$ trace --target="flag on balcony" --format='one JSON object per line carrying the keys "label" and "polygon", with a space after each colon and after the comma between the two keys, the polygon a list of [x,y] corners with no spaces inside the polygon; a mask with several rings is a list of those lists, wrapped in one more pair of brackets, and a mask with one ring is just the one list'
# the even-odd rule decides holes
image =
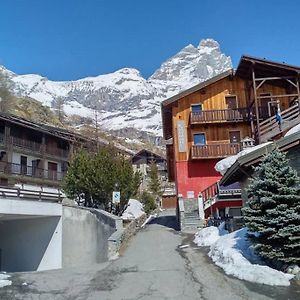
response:
{"label": "flag on balcony", "polygon": [[283,121],[281,114],[280,107],[278,107],[278,108],[275,115],[276,121],[277,121],[279,125],[281,125]]}

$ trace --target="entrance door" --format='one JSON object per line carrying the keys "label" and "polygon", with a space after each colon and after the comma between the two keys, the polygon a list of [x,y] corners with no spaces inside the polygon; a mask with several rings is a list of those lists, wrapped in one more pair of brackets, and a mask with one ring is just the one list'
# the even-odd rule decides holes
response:
{"label": "entrance door", "polygon": [[240,135],[240,131],[230,131],[229,134],[230,143],[239,143],[241,139]]}
{"label": "entrance door", "polygon": [[264,118],[263,119],[270,117],[269,103],[271,102],[272,98],[271,99],[272,94],[270,93],[262,93],[258,96],[263,97],[267,97],[265,98],[260,99],[260,109],[259,114],[260,112],[260,118]]}
{"label": "entrance door", "polygon": [[204,145],[206,144],[206,140],[205,135],[204,133],[198,133],[193,135],[194,141],[194,145]]}
{"label": "entrance door", "polygon": [[25,156],[21,156],[20,160],[21,168],[21,174],[26,175],[27,173],[27,157]]}
{"label": "entrance door", "polygon": [[50,179],[57,180],[57,163],[49,162],[48,163],[48,178]]}
{"label": "entrance door", "polygon": [[225,96],[225,101],[228,109],[236,109],[237,107],[237,97],[234,95],[228,95],[230,96]]}

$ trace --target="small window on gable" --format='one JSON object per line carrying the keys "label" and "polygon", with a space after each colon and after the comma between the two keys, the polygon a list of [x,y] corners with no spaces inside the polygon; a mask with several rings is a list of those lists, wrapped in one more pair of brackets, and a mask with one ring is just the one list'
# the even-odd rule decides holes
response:
{"label": "small window on gable", "polygon": [[226,95],[225,97],[225,101],[228,109],[236,109],[237,107],[237,96],[235,95]]}
{"label": "small window on gable", "polygon": [[191,107],[193,113],[197,113],[202,111],[202,104],[193,104]]}

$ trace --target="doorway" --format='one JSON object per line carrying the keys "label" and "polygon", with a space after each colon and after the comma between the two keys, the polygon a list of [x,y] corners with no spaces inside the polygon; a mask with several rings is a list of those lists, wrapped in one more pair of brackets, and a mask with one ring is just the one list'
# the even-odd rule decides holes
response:
{"label": "doorway", "polygon": [[225,96],[225,101],[228,109],[236,109],[237,107],[237,96],[233,95],[227,95],[229,96]]}
{"label": "doorway", "polygon": [[21,156],[20,159],[21,169],[21,173],[22,175],[26,175],[27,173],[27,157],[25,156]]}
{"label": "doorway", "polygon": [[48,178],[53,180],[57,180],[57,163],[49,162],[48,163]]}

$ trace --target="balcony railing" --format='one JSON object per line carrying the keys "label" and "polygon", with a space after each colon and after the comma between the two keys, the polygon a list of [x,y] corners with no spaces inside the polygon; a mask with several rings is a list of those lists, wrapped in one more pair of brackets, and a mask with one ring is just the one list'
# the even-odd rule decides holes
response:
{"label": "balcony railing", "polygon": [[54,181],[60,181],[64,178],[65,174],[64,172],[60,172],[53,170],[48,170],[30,166],[18,164],[2,162],[0,162],[0,173],[3,173],[9,175],[24,176],[28,177],[44,179]]}
{"label": "balcony railing", "polygon": [[234,155],[241,151],[241,148],[240,143],[228,143],[226,144],[221,144],[201,145],[193,145],[191,151],[191,158],[194,159],[200,159],[219,158],[223,158],[229,156]]}
{"label": "balcony railing", "polygon": [[206,209],[214,204],[219,201],[234,200],[241,200],[241,189],[239,183],[235,183],[226,187],[222,186],[219,185],[219,182],[216,182],[201,192],[203,199],[204,204],[204,208]]}
{"label": "balcony railing", "polygon": [[[30,151],[37,152],[41,154],[43,151],[43,145],[40,143],[21,138],[12,136],[11,135],[7,141],[6,139],[6,143],[15,147],[28,150]],[[52,156],[56,156],[66,158],[68,158],[69,152],[69,150],[62,149],[53,147],[46,145],[45,150],[45,154],[48,154]],[[0,135],[0,143],[3,144],[5,143],[5,138],[3,133],[1,134]]]}
{"label": "balcony railing", "polygon": [[14,146],[21,148],[25,148],[36,152],[40,152],[42,149],[42,144],[37,142],[32,141],[20,138],[12,136],[11,135],[9,143],[13,145]]}
{"label": "balcony railing", "polygon": [[248,108],[238,108],[234,109],[229,109],[211,110],[196,112],[191,112],[191,114],[190,118],[191,124],[211,123],[226,122],[241,122],[250,121],[249,110]]}

